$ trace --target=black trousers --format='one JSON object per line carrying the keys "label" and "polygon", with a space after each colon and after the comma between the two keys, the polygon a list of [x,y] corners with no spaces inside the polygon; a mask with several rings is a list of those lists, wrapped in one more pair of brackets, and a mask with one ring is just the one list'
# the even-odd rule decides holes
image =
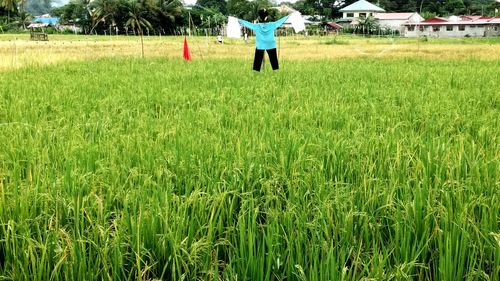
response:
{"label": "black trousers", "polygon": [[[261,50],[257,49],[256,48],[253,66],[253,70],[258,71],[260,71],[264,56],[264,54],[265,50]],[[267,50],[267,51],[272,68],[275,70],[279,69],[279,65],[278,61],[276,48],[272,49]]]}

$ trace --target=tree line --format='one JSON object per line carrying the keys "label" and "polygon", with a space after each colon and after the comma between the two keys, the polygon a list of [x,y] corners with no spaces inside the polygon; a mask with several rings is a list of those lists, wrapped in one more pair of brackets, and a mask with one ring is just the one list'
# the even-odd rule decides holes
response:
{"label": "tree line", "polygon": [[[31,16],[50,12],[52,16],[57,16],[61,18],[61,22],[67,24],[75,24],[82,28],[82,32],[89,34],[136,34],[140,33],[157,34],[177,34],[185,31],[187,27],[216,31],[226,22],[228,14],[248,20],[256,20],[258,9],[271,7],[277,5],[269,0],[198,0],[194,6],[187,7],[179,0],[72,0],[63,6],[53,7],[57,2],[53,0],[0,0],[0,32],[9,29],[23,29],[31,20]],[[419,12],[425,17],[468,14],[469,15],[497,15],[500,3],[495,0],[372,0],[372,3],[384,8],[388,12]],[[324,21],[332,20],[341,17],[340,9],[357,1],[357,0],[300,0],[294,3],[284,3],[304,14],[313,15]],[[275,19],[282,15],[277,10],[271,10],[270,18]]]}

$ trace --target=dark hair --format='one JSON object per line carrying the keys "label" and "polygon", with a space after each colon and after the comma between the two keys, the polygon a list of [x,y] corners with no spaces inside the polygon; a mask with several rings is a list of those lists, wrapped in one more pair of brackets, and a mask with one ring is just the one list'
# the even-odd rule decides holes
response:
{"label": "dark hair", "polygon": [[258,12],[259,18],[261,21],[265,21],[267,16],[268,16],[268,13],[266,9],[260,9]]}

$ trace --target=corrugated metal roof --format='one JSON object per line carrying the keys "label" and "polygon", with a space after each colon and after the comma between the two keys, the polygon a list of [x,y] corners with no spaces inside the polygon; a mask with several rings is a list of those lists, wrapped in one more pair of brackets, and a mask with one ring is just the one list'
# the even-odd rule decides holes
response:
{"label": "corrugated metal roof", "polygon": [[339,10],[341,12],[366,12],[364,11],[371,12],[385,12],[385,10],[367,1],[363,0],[360,0],[344,8]]}
{"label": "corrugated metal roof", "polygon": [[395,20],[402,19],[400,20],[407,19],[408,19],[416,13],[380,13],[376,15],[375,18],[383,20]]}
{"label": "corrugated metal roof", "polygon": [[27,27],[30,28],[35,28],[46,27],[49,25],[45,23],[32,23]]}
{"label": "corrugated metal roof", "polygon": [[38,17],[33,19],[33,22],[48,24],[58,24],[60,20],[59,18],[55,17]]}
{"label": "corrugated metal roof", "polygon": [[341,29],[344,28],[340,25],[334,22],[327,22],[326,24],[333,28],[337,29]]}
{"label": "corrugated metal roof", "polygon": [[404,25],[473,25],[494,24],[500,24],[500,17],[493,17],[463,16],[457,17],[453,16],[449,18],[453,19],[452,20],[441,18],[432,18],[420,23],[407,23]]}
{"label": "corrugated metal roof", "polygon": [[472,21],[477,20],[482,18],[482,16],[460,16],[461,20],[464,21]]}
{"label": "corrugated metal roof", "polygon": [[442,18],[434,17],[435,18],[430,18],[423,21],[423,23],[435,23],[448,22],[447,20]]}

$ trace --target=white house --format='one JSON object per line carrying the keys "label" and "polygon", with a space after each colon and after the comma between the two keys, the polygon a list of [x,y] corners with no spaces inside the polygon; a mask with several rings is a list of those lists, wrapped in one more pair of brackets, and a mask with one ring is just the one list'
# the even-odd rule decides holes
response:
{"label": "white house", "polygon": [[439,18],[439,17],[428,19],[419,23],[406,23],[402,35],[405,37],[417,37],[421,36],[450,38],[451,37],[481,37],[500,36],[500,17],[467,16],[454,16],[447,18]]}
{"label": "white house", "polygon": [[375,16],[379,13],[381,13],[385,12],[385,10],[367,1],[363,0],[358,1],[339,10],[339,11],[343,13],[343,19],[350,19],[365,18],[371,16]]}
{"label": "white house", "polygon": [[418,23],[424,21],[424,18],[414,11],[413,13],[379,13],[375,15],[375,17],[382,28],[390,29],[394,30],[398,30],[402,33],[404,30],[405,24],[410,23]]}

